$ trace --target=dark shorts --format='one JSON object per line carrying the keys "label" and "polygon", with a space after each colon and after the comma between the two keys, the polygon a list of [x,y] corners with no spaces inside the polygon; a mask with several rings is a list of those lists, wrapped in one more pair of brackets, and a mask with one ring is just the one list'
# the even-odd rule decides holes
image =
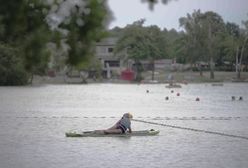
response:
{"label": "dark shorts", "polygon": [[118,125],[117,128],[117,129],[121,129],[122,133],[125,133],[127,129],[126,127],[122,125]]}

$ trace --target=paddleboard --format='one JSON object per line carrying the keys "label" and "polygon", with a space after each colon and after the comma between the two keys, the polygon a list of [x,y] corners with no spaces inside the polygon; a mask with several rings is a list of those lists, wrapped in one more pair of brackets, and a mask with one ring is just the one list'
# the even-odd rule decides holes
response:
{"label": "paddleboard", "polygon": [[150,129],[152,130],[144,130],[132,131],[132,133],[128,133],[128,132],[124,134],[104,134],[103,132],[99,131],[88,131],[80,132],[76,131],[66,132],[65,135],[67,137],[121,137],[138,136],[151,136],[158,135],[160,131],[158,130]]}

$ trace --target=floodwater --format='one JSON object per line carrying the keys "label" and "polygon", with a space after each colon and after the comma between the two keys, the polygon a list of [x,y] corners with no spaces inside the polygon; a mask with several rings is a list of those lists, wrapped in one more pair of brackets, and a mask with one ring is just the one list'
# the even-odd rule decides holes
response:
{"label": "floodwater", "polygon": [[[165,84],[144,84],[140,85],[132,84],[100,84],[78,85],[49,85],[26,87],[0,87],[0,168],[124,168],[128,167],[133,168],[211,168],[215,167],[222,168],[248,168],[248,84],[242,84],[224,83],[224,86],[214,86],[210,84],[192,84],[184,85],[178,89],[171,89],[165,88]],[[133,130],[150,129],[160,129],[160,135],[147,137],[103,137],[65,138],[65,132],[72,130],[90,130],[107,128],[113,125],[125,112],[132,112],[135,119],[157,123],[157,125],[134,121],[132,123]],[[174,128],[158,124],[163,124],[209,131],[211,132],[197,132],[193,130]],[[211,134],[215,132],[243,137],[226,136],[219,134]],[[232,96],[236,97],[235,101],[230,100]],[[201,101],[196,101],[197,96]],[[244,99],[239,101],[239,96]],[[169,100],[164,99],[168,96]]]}

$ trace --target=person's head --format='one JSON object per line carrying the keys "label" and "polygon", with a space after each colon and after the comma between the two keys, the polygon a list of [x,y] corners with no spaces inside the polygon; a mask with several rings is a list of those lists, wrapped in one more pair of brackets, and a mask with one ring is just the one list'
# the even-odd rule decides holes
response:
{"label": "person's head", "polygon": [[130,113],[125,113],[123,116],[123,117],[132,119],[133,117],[134,116]]}

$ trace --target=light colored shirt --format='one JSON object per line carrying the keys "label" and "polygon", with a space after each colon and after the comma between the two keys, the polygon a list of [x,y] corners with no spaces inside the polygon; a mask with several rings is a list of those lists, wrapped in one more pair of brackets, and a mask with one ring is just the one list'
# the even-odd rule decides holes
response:
{"label": "light colored shirt", "polygon": [[131,128],[131,122],[129,118],[124,117],[123,116],[119,122],[119,124],[120,124],[129,129]]}

